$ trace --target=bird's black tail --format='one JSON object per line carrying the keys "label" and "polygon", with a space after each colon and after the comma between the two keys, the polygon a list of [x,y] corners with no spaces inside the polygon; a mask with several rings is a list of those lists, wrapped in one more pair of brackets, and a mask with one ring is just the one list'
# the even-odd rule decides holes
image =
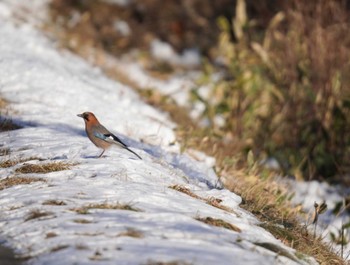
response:
{"label": "bird's black tail", "polygon": [[136,156],[141,160],[143,159],[136,153],[127,147],[125,147],[125,149],[132,153]]}

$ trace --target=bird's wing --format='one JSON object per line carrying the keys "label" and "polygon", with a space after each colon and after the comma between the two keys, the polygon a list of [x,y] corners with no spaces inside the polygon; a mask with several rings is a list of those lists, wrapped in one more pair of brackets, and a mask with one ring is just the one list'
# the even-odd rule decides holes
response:
{"label": "bird's wing", "polygon": [[118,137],[111,133],[107,133],[109,134],[104,134],[105,139],[104,140],[108,142],[116,144],[126,149],[127,150],[132,153],[140,159],[142,160],[142,158],[136,153],[127,147]]}
{"label": "bird's wing", "polygon": [[103,134],[103,140],[107,141],[108,142],[116,144],[124,148],[127,148],[126,144],[123,143],[118,137],[111,133],[106,133],[108,134]]}

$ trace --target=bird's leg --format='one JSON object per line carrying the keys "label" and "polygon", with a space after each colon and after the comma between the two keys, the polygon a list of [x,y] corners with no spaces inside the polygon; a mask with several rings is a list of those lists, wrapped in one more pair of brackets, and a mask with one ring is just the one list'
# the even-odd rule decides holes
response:
{"label": "bird's leg", "polygon": [[102,157],[102,156],[105,151],[105,150],[104,148],[101,154],[100,154],[98,158]]}

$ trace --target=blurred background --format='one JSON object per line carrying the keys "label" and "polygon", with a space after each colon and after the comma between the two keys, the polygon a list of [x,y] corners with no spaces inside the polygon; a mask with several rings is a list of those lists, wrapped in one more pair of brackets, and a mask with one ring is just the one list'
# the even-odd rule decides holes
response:
{"label": "blurred background", "polygon": [[[165,80],[171,75],[195,72],[196,76],[190,90],[182,93],[188,93],[187,109],[198,108],[194,121],[207,134],[219,139],[231,150],[226,154],[246,157],[250,150],[259,161],[272,162],[285,175],[289,175],[301,180],[324,180],[349,187],[350,183],[350,7],[349,1],[337,0],[328,1],[224,0],[207,1],[199,0],[52,0],[50,6],[50,18],[55,26],[55,33],[60,35],[61,44],[79,54],[90,57],[92,48],[119,58],[128,56],[140,60],[149,73]],[[107,59],[95,52],[93,60],[97,63]]]}

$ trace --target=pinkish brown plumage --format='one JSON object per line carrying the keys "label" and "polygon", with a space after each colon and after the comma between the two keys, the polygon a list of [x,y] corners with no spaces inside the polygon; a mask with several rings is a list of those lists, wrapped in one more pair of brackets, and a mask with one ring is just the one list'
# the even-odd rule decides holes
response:
{"label": "pinkish brown plumage", "polygon": [[133,151],[128,148],[119,138],[110,132],[101,124],[99,122],[95,115],[91,112],[85,112],[76,116],[83,118],[85,123],[85,130],[89,139],[99,148],[103,149],[102,153],[98,156],[100,157],[102,156],[106,149],[107,149],[113,145],[115,145],[119,147],[127,150],[135,155],[140,159],[142,159],[140,156]]}

